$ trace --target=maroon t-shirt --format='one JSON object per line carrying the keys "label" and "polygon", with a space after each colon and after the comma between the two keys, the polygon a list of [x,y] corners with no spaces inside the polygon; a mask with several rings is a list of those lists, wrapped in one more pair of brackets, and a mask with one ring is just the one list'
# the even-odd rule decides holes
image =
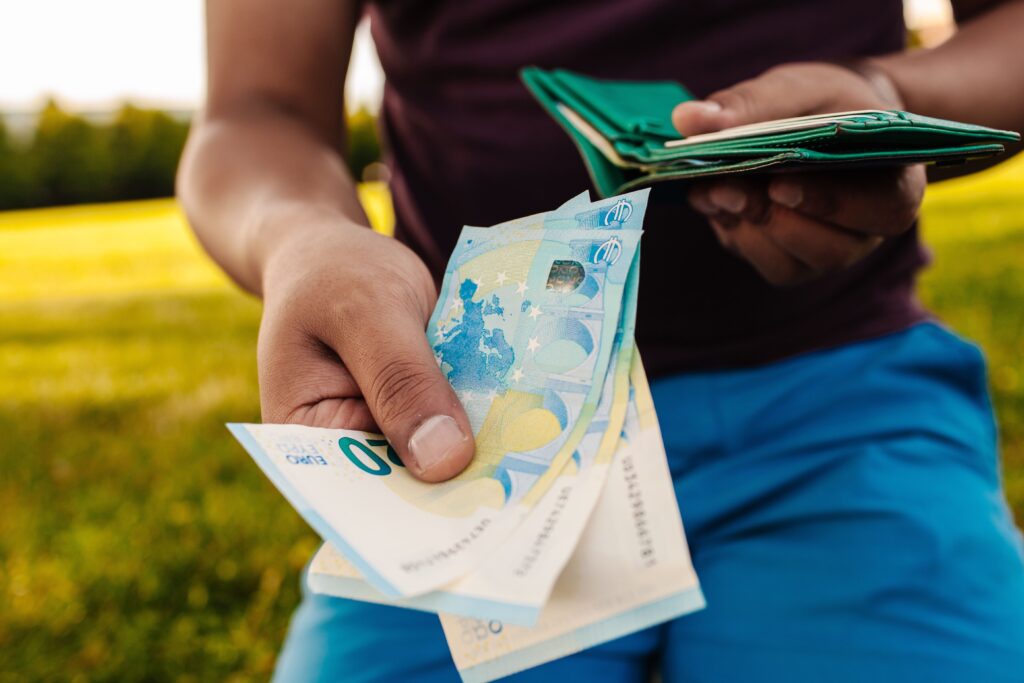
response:
{"label": "maroon t-shirt", "polygon": [[[516,72],[525,65],[566,68],[602,78],[678,80],[699,96],[757,75],[773,65],[793,61],[845,59],[894,51],[903,47],[905,31],[901,0],[458,0],[376,0],[368,5],[373,35],[386,77],[382,118],[400,239],[413,246],[439,278],[463,224],[488,225],[553,208],[591,185],[574,145],[520,83]],[[719,246],[706,219],[687,206],[685,185],[670,183],[653,187],[643,237],[637,337],[648,371],[652,374],[751,365],[900,329],[925,317],[913,294],[914,275],[926,261],[915,230],[891,240],[854,268],[793,288],[772,288],[751,267]]]}

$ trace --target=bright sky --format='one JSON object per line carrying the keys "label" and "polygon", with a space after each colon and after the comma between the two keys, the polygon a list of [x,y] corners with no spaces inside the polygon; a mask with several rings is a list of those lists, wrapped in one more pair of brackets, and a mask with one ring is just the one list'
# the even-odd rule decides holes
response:
{"label": "bright sky", "polygon": [[[54,95],[65,105],[76,109],[103,110],[127,99],[142,104],[178,109],[196,108],[203,98],[203,0],[2,0],[0,10],[0,111],[36,109],[47,95]],[[349,105],[377,107],[383,77],[365,26],[358,33],[347,85]],[[907,0],[907,19],[914,26],[930,26],[949,21],[948,0]]]}
{"label": "bright sky", "polygon": [[[1,0],[0,11],[0,111],[35,109],[49,95],[55,95],[62,104],[77,109],[102,110],[124,100],[176,109],[193,109],[202,101],[204,86],[203,0]],[[350,66],[347,88],[350,103],[376,107],[383,78],[366,27],[361,27]]]}

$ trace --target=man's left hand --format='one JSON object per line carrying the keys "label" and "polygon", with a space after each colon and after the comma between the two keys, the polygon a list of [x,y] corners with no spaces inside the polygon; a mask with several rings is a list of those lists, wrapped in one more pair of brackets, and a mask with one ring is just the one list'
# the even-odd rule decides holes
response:
{"label": "man's left hand", "polygon": [[[869,169],[712,179],[695,183],[689,193],[690,204],[709,219],[721,245],[748,261],[771,284],[779,286],[796,285],[823,274],[847,268],[873,251],[884,239],[907,231],[915,221],[927,181],[922,165]],[[674,125],[685,137],[735,126],[788,117],[863,109],[902,109],[896,90],[886,81],[881,84],[845,67],[824,63],[796,63],[773,68],[758,77],[712,94],[706,100],[681,103],[673,112]]]}

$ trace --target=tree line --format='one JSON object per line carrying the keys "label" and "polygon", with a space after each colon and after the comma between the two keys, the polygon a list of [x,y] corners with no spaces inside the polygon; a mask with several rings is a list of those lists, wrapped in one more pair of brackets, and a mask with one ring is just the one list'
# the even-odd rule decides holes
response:
{"label": "tree line", "polygon": [[[124,105],[107,122],[95,122],[64,110],[52,100],[39,111],[33,130],[26,136],[14,136],[0,118],[0,210],[165,197],[173,195],[175,171],[188,133],[189,123],[162,111]],[[365,111],[359,111],[348,118],[349,139],[347,160],[355,178],[362,178],[365,167],[379,160],[380,148],[374,116]]]}

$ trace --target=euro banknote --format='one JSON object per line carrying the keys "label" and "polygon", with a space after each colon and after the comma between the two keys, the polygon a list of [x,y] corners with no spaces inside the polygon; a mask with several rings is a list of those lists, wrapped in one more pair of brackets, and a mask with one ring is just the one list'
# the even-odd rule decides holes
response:
{"label": "euro banknote", "polygon": [[457,667],[465,681],[492,680],[701,608],[704,600],[690,561],[651,399],[634,341],[641,227],[648,197],[646,190],[593,203],[585,192],[556,209],[487,228],[465,227],[448,265],[438,302],[427,330],[438,363],[467,410],[477,443],[477,453],[468,471],[445,484],[424,484],[412,479],[382,435],[286,425],[228,425],[286,497],[325,540],[306,573],[310,588],[320,593],[438,612]]}
{"label": "euro banknote", "polygon": [[597,225],[553,230],[516,226],[501,230],[465,228],[449,263],[437,306],[427,330],[439,364],[462,400],[476,435],[477,455],[464,473],[444,484],[423,484],[407,473],[389,445],[378,435],[286,425],[230,425],[231,429],[265,472],[316,531],[339,551],[377,591],[391,597],[422,595],[465,576],[499,548],[562,473],[590,428],[608,377],[628,277],[636,256],[647,195],[644,191],[594,207],[590,221]]}
{"label": "euro banknote", "polygon": [[476,619],[443,614],[440,619],[455,663],[464,683],[479,683],[512,674],[701,609],[706,604],[690,558],[650,392],[637,356],[631,376],[633,394],[620,447],[598,504],[534,628],[517,627],[497,619]]}
{"label": "euro banknote", "polygon": [[[640,230],[621,227],[612,234],[588,229],[538,230],[530,226],[512,226],[500,229],[464,227],[448,267],[437,307],[428,327],[440,367],[460,397],[476,434],[476,457],[454,485],[467,486],[466,482],[500,482],[505,501],[523,501],[529,506],[542,496],[577,448],[594,415],[609,368],[626,282],[639,242]],[[624,223],[639,227],[643,219],[631,216]]]}

